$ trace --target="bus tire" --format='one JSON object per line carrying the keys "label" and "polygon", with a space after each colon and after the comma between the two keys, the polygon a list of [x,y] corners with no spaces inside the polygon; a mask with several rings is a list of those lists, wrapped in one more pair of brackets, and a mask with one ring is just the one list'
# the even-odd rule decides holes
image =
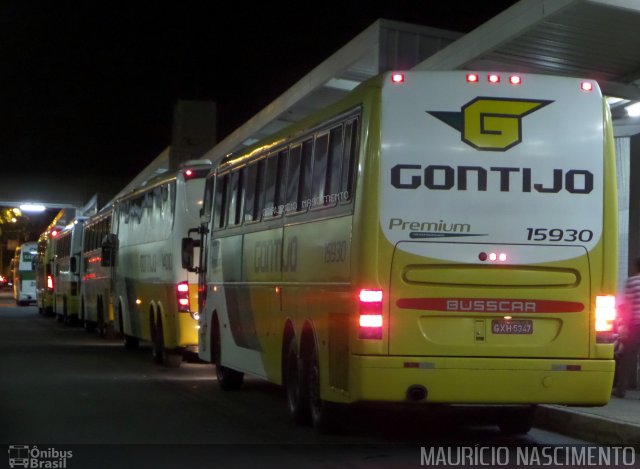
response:
{"label": "bus tire", "polygon": [[162,328],[162,324],[160,318],[154,321],[153,316],[154,318],[153,312],[151,312],[150,332],[152,339],[152,352],[153,362],[159,365],[163,364],[163,355],[162,351],[163,347]]}
{"label": "bus tire", "polygon": [[99,297],[97,301],[96,308],[96,313],[97,319],[95,325],[98,331],[98,336],[105,338],[107,337],[108,329],[104,319],[104,311],[102,302],[102,298]]}
{"label": "bus tire", "polygon": [[504,409],[499,418],[498,426],[502,434],[507,435],[523,435],[528,433],[533,426],[537,409],[537,405],[530,405],[525,407],[521,407]]}
{"label": "bus tire", "polygon": [[182,362],[182,353],[168,350],[164,345],[163,324],[159,314],[156,323],[152,323],[151,333],[153,334],[153,342],[152,351],[155,364],[161,364],[168,368],[179,368]]}
{"label": "bus tire", "polygon": [[165,349],[163,353],[163,362],[165,367],[170,368],[178,368],[182,365],[183,357],[181,351],[170,351]]}
{"label": "bus tire", "polygon": [[217,381],[221,389],[226,391],[237,390],[242,386],[244,375],[243,373],[221,365],[221,343],[219,325],[217,318],[213,319],[212,338],[211,336],[212,345],[212,350],[214,355],[213,360],[215,365]]}
{"label": "bus tire", "polygon": [[289,341],[285,362],[285,368],[283,372],[288,410],[293,422],[299,425],[304,425],[310,423],[310,414],[308,394],[308,380],[304,379],[305,371],[303,364],[303,360],[299,357],[296,348],[296,343],[293,339]]}
{"label": "bus tire", "polygon": [[308,375],[308,390],[309,407],[312,426],[319,432],[325,434],[333,433],[337,430],[339,404],[320,399],[320,369],[318,352],[316,346],[312,346],[308,362],[309,366]]}
{"label": "bus tire", "polygon": [[127,335],[124,335],[124,345],[125,349],[130,350],[137,350],[139,347],[139,339],[135,337]]}

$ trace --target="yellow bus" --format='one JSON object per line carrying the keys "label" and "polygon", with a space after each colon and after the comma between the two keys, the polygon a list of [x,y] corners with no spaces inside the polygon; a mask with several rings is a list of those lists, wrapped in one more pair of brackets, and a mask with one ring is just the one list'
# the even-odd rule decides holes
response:
{"label": "yellow bus", "polygon": [[59,230],[57,236],[53,237],[54,262],[53,275],[55,309],[58,321],[71,325],[79,324],[81,316],[81,310],[80,291],[83,274],[81,261],[83,232],[86,217],[76,217],[72,222]]}
{"label": "yellow bus", "polygon": [[595,81],[525,74],[409,71],[383,74],[364,83],[338,103],[219,163],[207,181],[200,240],[184,241],[182,262],[189,267],[191,245],[200,243],[200,359],[215,363],[218,382],[226,390],[240,387],[245,372],[285,386],[289,410],[297,423],[309,422],[324,431],[336,423],[343,405],[357,402],[388,403],[434,403],[496,406],[499,427],[506,433],[525,433],[531,428],[537,403],[600,406],[608,402],[614,373],[612,342],[617,270],[617,218],[615,164],[610,111]]}
{"label": "yellow bus", "polygon": [[113,308],[110,302],[112,289],[112,277],[111,267],[102,266],[102,242],[111,231],[111,225],[113,209],[110,204],[92,216],[86,221],[83,236],[82,258],[81,307],[81,319],[86,331],[91,331],[97,328],[101,336],[105,336],[112,330],[114,317]]}
{"label": "yellow bus", "polygon": [[13,276],[13,296],[18,306],[24,306],[36,303],[36,277],[34,260],[36,260],[37,252],[37,242],[28,242],[20,245],[16,248],[14,256],[11,261],[11,268]]}
{"label": "yellow bus", "polygon": [[199,225],[205,179],[211,168],[209,160],[192,160],[182,164],[178,170],[166,172],[142,186],[114,200],[110,234],[102,242],[102,267],[111,267],[112,280],[112,302],[114,309],[114,330],[123,336],[125,347],[130,349],[138,348],[140,340],[151,342],[155,362],[170,367],[180,367],[185,352],[197,353],[197,275],[182,268],[180,258],[182,237],[186,231]]}
{"label": "yellow bus", "polygon": [[55,315],[54,276],[55,253],[54,244],[54,240],[64,225],[61,222],[64,212],[60,211],[54,218],[47,228],[39,237],[37,244],[37,255],[35,263],[36,277],[36,297],[38,309],[40,314],[51,315]]}

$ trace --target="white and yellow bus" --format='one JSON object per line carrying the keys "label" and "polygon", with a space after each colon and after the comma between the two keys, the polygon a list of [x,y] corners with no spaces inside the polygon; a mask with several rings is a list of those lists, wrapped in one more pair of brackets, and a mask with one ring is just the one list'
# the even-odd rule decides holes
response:
{"label": "white and yellow bus", "polygon": [[55,255],[53,265],[53,277],[55,309],[58,321],[71,325],[79,324],[81,314],[81,307],[80,294],[81,284],[84,273],[81,261],[83,232],[86,217],[77,217],[71,223],[59,230],[56,236],[52,238]]}
{"label": "white and yellow bus", "polygon": [[[297,422],[311,421],[319,430],[331,427],[342,404],[364,402],[498,405],[500,429],[512,433],[528,432],[538,403],[598,406],[608,402],[614,373],[612,338],[617,265],[617,222],[615,164],[610,114],[596,81],[532,75],[418,71],[381,75],[359,86],[343,100],[270,138],[223,160],[207,181],[200,244],[200,358],[216,364],[218,382],[225,390],[240,387],[245,372],[285,386],[290,412]],[[187,266],[191,257],[187,241],[182,255]]]}
{"label": "white and yellow bus", "polygon": [[113,201],[113,215],[111,225],[111,233],[102,244],[102,266],[111,268],[113,279],[112,303],[114,308],[114,330],[124,336],[125,346],[130,349],[137,348],[140,340],[151,341],[155,361],[176,368],[182,361],[184,352],[197,352],[198,339],[197,328],[197,275],[181,267],[181,241],[186,231],[199,226],[205,179],[211,168],[211,163],[206,160],[193,160],[182,164],[179,170],[166,173],[142,187]]}
{"label": "white and yellow bus", "polygon": [[36,303],[36,275],[34,262],[37,256],[37,242],[28,242],[22,244],[16,248],[14,256],[11,262],[11,267],[13,278],[13,296],[18,306],[24,306]]}
{"label": "white and yellow bus", "polygon": [[55,315],[54,276],[55,253],[54,244],[54,240],[60,231],[64,226],[61,222],[64,212],[60,211],[54,218],[47,228],[39,237],[37,244],[37,254],[35,262],[36,278],[36,297],[38,309],[40,314],[51,315]]}
{"label": "white and yellow bus", "polygon": [[102,242],[111,231],[111,223],[113,210],[111,204],[101,210],[86,221],[83,236],[82,263],[83,274],[81,286],[81,319],[86,331],[91,331],[97,328],[101,336],[105,336],[112,330],[114,314],[111,302],[112,282],[111,267],[102,266]]}

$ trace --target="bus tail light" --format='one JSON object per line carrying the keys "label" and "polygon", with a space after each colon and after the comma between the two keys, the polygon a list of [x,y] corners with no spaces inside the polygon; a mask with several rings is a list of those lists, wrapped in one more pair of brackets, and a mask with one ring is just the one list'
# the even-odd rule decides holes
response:
{"label": "bus tail light", "polygon": [[361,339],[382,339],[382,328],[383,324],[382,305],[383,294],[382,290],[372,290],[364,289],[359,291],[359,333],[358,337]]}
{"label": "bus tail light", "polygon": [[510,84],[515,85],[521,85],[522,83],[522,77],[518,75],[513,75],[509,77],[509,80]]}
{"label": "bus tail light", "polygon": [[614,325],[616,318],[616,309],[615,296],[607,295],[609,296],[597,296],[596,299],[595,322],[596,338],[596,343],[609,343],[613,342]]}
{"label": "bus tail light", "polygon": [[181,312],[190,312],[189,303],[189,287],[188,282],[184,281],[177,284],[176,291],[177,295],[178,311]]}
{"label": "bus tail light", "polygon": [[400,73],[393,73],[391,76],[391,81],[394,83],[399,84],[404,82],[405,78],[404,74]]}
{"label": "bus tail light", "polygon": [[470,83],[478,83],[479,81],[479,77],[477,74],[473,73],[470,73],[466,75],[466,81]]}
{"label": "bus tail light", "polygon": [[48,275],[47,278],[47,287],[48,291],[53,291],[54,289],[54,280],[52,275]]}

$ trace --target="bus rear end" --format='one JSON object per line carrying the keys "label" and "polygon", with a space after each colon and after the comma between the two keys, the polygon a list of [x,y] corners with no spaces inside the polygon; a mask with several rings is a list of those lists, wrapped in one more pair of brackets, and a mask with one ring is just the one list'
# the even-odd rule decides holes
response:
{"label": "bus rear end", "polygon": [[[359,397],[364,400],[411,401],[471,404],[519,404],[556,403],[580,405],[604,405],[609,399],[614,371],[612,343],[617,269],[617,216],[613,143],[609,113],[596,81],[544,76],[454,72],[410,72],[386,78],[382,87],[378,199],[365,203],[365,210],[378,211],[377,256],[363,256],[361,285],[371,293],[360,294],[362,315],[379,317],[361,319],[354,358]],[[374,244],[365,240],[363,249]]]}

